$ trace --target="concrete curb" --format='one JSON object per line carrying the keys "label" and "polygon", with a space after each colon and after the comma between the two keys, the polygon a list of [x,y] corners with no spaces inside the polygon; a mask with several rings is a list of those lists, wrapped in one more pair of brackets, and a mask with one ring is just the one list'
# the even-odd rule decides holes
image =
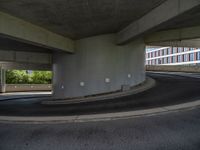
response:
{"label": "concrete curb", "polygon": [[182,72],[164,72],[158,71],[154,72],[152,71],[148,71],[149,73],[160,74],[165,74],[178,76],[182,77],[195,78],[200,79],[200,73],[196,73]]}
{"label": "concrete curb", "polygon": [[69,104],[82,103],[86,102],[90,102],[106,100],[116,98],[122,97],[143,92],[155,86],[156,82],[155,80],[149,77],[147,77],[145,81],[144,81],[142,85],[134,87],[133,89],[127,91],[119,92],[108,94],[103,95],[99,96],[89,97],[84,98],[80,98],[69,100],[63,99],[65,100],[52,100],[42,101],[42,104],[48,105],[52,105],[67,104],[65,105]]}
{"label": "concrete curb", "polygon": [[22,124],[20,123],[27,124],[49,124],[68,123],[88,122],[99,121],[105,121],[121,119],[127,119],[140,117],[157,115],[166,114],[166,113],[183,111],[184,110],[188,110],[200,107],[200,100],[195,101],[191,102],[176,105],[161,107],[154,108],[150,109],[146,109],[133,111],[122,112],[110,113],[102,114],[82,115],[66,116],[62,116],[34,117],[11,116],[0,116],[0,123],[7,123]]}

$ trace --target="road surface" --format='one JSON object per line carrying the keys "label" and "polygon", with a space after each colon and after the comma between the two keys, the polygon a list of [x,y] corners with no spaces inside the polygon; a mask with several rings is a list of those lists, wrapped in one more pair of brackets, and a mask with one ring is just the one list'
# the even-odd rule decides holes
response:
{"label": "road surface", "polygon": [[151,73],[146,74],[156,80],[156,86],[144,92],[129,96],[102,101],[82,103],[81,104],[61,105],[49,106],[40,104],[40,101],[32,101],[31,99],[25,100],[6,101],[0,102],[0,115],[21,116],[52,116],[73,115],[90,114],[113,112],[136,110],[156,107],[179,104],[181,103],[194,101],[200,99],[200,78],[196,78],[197,75],[195,75],[195,79],[193,76],[188,76],[169,74]]}
{"label": "road surface", "polygon": [[143,117],[125,120],[120,120],[100,122],[74,123],[59,124],[39,125],[7,124],[0,124],[0,149],[3,150],[105,150],[174,150],[200,150],[200,108],[198,109],[190,110],[148,117]]}

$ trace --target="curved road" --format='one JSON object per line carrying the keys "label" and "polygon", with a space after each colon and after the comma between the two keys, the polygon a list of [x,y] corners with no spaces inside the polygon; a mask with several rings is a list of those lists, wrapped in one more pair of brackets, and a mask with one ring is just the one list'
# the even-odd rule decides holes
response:
{"label": "curved road", "polygon": [[8,101],[0,102],[0,115],[23,116],[54,116],[80,114],[84,114],[112,112],[135,110],[156,107],[176,104],[193,101],[200,99],[200,79],[196,73],[194,79],[192,75],[182,76],[181,74],[177,75],[172,74],[154,73],[148,73],[146,74],[156,80],[156,86],[151,89],[141,93],[129,96],[113,99],[103,101],[82,103],[81,104],[61,105],[49,106],[45,105],[41,105],[39,101],[34,101],[28,100],[24,101],[15,100],[17,101]]}
{"label": "curved road", "polygon": [[[71,150],[104,150],[102,149],[111,150],[192,150],[200,150],[200,108],[194,108],[194,109],[151,116],[144,116],[137,118],[107,121],[76,123],[52,124],[12,124],[0,123],[0,150]],[[187,101],[191,101],[199,98],[199,84],[200,80],[194,78],[163,74],[147,74],[157,80],[157,86],[143,93],[114,100],[111,100],[107,103],[111,104],[115,101],[118,105],[106,107],[105,112],[110,108],[114,111],[120,110],[139,109],[145,107],[149,107],[180,103]],[[1,104],[1,114],[20,115],[23,113],[29,113],[24,115],[33,115],[44,113],[43,115],[53,114],[53,112],[58,112],[58,108],[42,106],[38,103],[30,102],[27,103],[23,102],[17,101],[12,104],[8,103]],[[80,111],[82,114],[86,108],[91,108],[95,107],[95,104],[85,104],[83,109],[78,108],[79,105],[73,107]],[[61,112],[67,114],[76,113],[72,111],[70,113],[68,106],[60,106]],[[87,111],[94,113],[102,112],[98,106],[97,111]],[[96,106],[106,104],[100,103],[96,103]],[[49,109],[51,113],[46,113]],[[118,104],[122,104],[120,108]],[[68,111],[64,111],[65,108]],[[37,114],[36,111],[40,112]]]}
{"label": "curved road", "polygon": [[154,116],[136,118],[134,119],[99,122],[77,123],[56,124],[42,125],[38,125],[30,124],[32,125],[16,124],[0,124],[0,149],[3,150],[105,150],[174,150],[200,150],[200,109],[196,109],[187,111]]}

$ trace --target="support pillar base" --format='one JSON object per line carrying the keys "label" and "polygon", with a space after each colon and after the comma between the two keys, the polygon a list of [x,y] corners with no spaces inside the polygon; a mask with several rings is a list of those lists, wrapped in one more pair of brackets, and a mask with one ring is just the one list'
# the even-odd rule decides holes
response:
{"label": "support pillar base", "polygon": [[6,91],[6,85],[1,85],[0,83],[0,93],[5,93]]}

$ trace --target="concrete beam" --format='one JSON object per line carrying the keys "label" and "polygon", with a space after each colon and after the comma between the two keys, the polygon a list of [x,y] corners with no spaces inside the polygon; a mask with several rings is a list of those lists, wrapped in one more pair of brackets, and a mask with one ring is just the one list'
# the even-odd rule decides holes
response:
{"label": "concrete beam", "polygon": [[[156,32],[150,35],[145,37],[145,43],[148,45],[167,46],[185,46],[183,45],[188,46],[192,45],[195,47],[200,47],[200,42],[198,38],[200,38],[200,26],[195,26],[197,27],[192,27],[186,28],[176,29],[164,31]],[[191,39],[193,40],[188,40]],[[197,40],[194,40],[195,39]]]}
{"label": "concrete beam", "polygon": [[35,70],[48,71],[52,71],[52,65],[50,64],[41,64],[29,63],[25,63],[9,62],[10,63],[6,62],[2,62],[4,63],[0,63],[0,67],[4,68],[2,69],[11,70]]}
{"label": "concrete beam", "polygon": [[200,6],[200,1],[198,0],[167,0],[159,6],[154,9],[148,13],[138,20],[132,23],[128,26],[119,32],[118,33],[118,44],[123,44],[127,42],[128,42],[136,37],[151,31],[153,30],[163,23],[167,23],[166,22],[171,20],[178,16],[199,6]]}
{"label": "concrete beam", "polygon": [[48,64],[48,65],[52,64],[52,54],[48,53],[41,53],[31,52],[15,51],[0,50],[0,62],[8,62],[23,63],[27,64],[31,63],[36,64]]}
{"label": "concrete beam", "polygon": [[26,42],[39,46],[43,46],[43,47],[55,50],[55,49],[64,51],[69,52],[74,52],[74,41],[66,37],[64,37],[62,36],[49,31],[43,28],[32,24],[23,20],[7,14],[2,12],[0,12],[0,35],[16,39],[21,41]]}
{"label": "concrete beam", "polygon": [[179,40],[171,41],[161,42],[157,42],[149,43],[148,46],[152,46],[155,47],[153,46],[166,47],[170,46],[177,47],[187,47],[200,48],[200,39],[194,39],[190,40]]}

